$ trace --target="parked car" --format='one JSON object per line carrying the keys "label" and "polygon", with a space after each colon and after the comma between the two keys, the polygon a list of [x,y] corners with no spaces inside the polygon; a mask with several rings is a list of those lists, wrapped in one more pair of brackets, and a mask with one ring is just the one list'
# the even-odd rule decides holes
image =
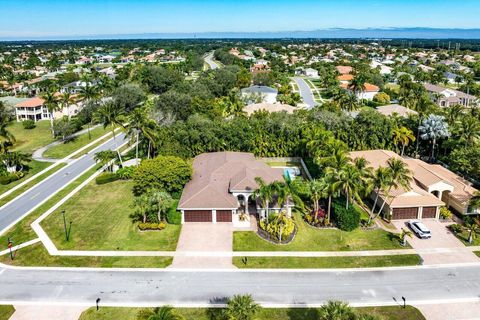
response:
{"label": "parked car", "polygon": [[431,238],[431,232],[421,221],[417,220],[410,220],[408,223],[408,225],[413,232],[420,238],[422,239],[426,239]]}

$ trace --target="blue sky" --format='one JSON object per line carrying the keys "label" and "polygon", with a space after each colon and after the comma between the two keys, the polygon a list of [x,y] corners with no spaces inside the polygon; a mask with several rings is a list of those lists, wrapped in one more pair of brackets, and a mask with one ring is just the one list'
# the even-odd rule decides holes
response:
{"label": "blue sky", "polygon": [[0,38],[13,37],[11,38],[116,34],[198,32],[229,32],[282,31],[309,30],[329,28],[423,27],[446,28],[480,28],[480,0],[291,0],[243,0],[229,1],[201,0],[197,1],[187,0],[164,1],[160,0],[11,0],[0,0]]}

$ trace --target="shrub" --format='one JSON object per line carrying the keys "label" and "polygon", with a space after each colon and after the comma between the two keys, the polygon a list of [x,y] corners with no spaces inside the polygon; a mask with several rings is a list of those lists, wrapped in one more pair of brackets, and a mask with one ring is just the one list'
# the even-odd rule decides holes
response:
{"label": "shrub", "polygon": [[176,206],[174,206],[168,210],[166,217],[167,221],[169,224],[180,225],[181,223],[181,212],[176,210]]}
{"label": "shrub", "polygon": [[175,156],[159,156],[158,158],[143,160],[137,168],[133,176],[134,183],[133,192],[137,195],[142,194],[151,189],[163,190],[173,194],[182,190],[186,182],[188,182],[191,177],[193,170],[191,164],[187,161]]}
{"label": "shrub", "polygon": [[445,219],[449,219],[451,218],[453,214],[447,207],[444,206],[440,208],[440,216],[441,218],[447,220]]}
{"label": "shrub", "polygon": [[116,173],[119,179],[125,180],[132,179],[133,175],[135,171],[136,167],[132,166],[128,167],[120,168]]}
{"label": "shrub", "polygon": [[348,209],[346,209],[345,204],[336,202],[333,205],[333,218],[335,222],[337,227],[341,230],[347,231],[351,231],[359,227],[360,220],[360,213],[355,209],[353,205],[350,205]]}
{"label": "shrub", "polygon": [[459,224],[453,224],[449,226],[453,233],[457,234],[462,232],[462,226]]}
{"label": "shrub", "polygon": [[97,177],[96,180],[97,185],[100,185],[112,182],[118,180],[119,178],[116,173],[103,173]]}
{"label": "shrub", "polygon": [[36,126],[35,122],[32,120],[24,120],[22,123],[24,129],[30,130],[31,129],[35,128]]}
{"label": "shrub", "polygon": [[0,184],[5,185],[11,184],[10,183],[18,180],[23,177],[23,173],[19,172],[15,173],[8,173],[4,175],[0,176]]}
{"label": "shrub", "polygon": [[164,222],[156,223],[150,223],[146,222],[148,223],[140,223],[139,222],[138,227],[141,231],[152,230],[162,230],[166,228],[166,224]]}
{"label": "shrub", "polygon": [[279,214],[270,214],[268,218],[268,224],[265,219],[260,221],[260,228],[268,233],[270,237],[278,241],[279,242],[285,240],[294,232],[295,228],[295,224],[292,218],[283,213]]}

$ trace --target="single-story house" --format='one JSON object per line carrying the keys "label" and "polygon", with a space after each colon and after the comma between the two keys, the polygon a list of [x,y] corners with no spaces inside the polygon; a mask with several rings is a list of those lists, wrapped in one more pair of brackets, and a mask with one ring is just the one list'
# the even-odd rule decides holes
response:
{"label": "single-story house", "polygon": [[319,76],[318,70],[311,68],[306,68],[300,67],[295,70],[295,74],[298,75],[314,78],[318,78]]}
{"label": "single-story house", "polygon": [[401,117],[407,118],[409,116],[419,114],[415,111],[405,107],[398,104],[389,104],[391,105],[387,105],[376,107],[376,111],[388,117],[392,116],[395,114]]}
{"label": "single-story house", "polygon": [[256,103],[268,103],[272,104],[277,102],[278,89],[265,86],[254,85],[246,88],[241,89],[241,95],[244,100],[246,100],[247,104]]}
{"label": "single-story house", "polygon": [[[265,215],[264,208],[261,207],[259,200],[252,197],[258,186],[254,178],[260,177],[267,183],[284,180],[284,170],[280,168],[272,168],[262,161],[255,158],[253,154],[240,152],[215,152],[199,154],[193,161],[193,178],[186,184],[179,202],[178,207],[182,214],[182,223],[189,222],[239,222],[241,214],[249,214],[249,206],[256,209],[262,219]],[[275,202],[270,205],[270,212],[277,212],[284,209],[291,215],[291,208],[281,208]]]}
{"label": "single-story house", "polygon": [[292,114],[297,108],[293,106],[286,104],[277,103],[273,104],[265,103],[254,103],[256,104],[251,104],[244,107],[244,110],[249,116],[255,112],[259,111],[276,112],[286,112],[290,114]]}
{"label": "single-story house", "polygon": [[[357,151],[349,153],[352,159],[363,157],[369,162],[371,167],[375,169],[381,166],[386,167],[389,159],[394,158],[401,159],[408,167],[412,174],[413,179],[408,190],[402,188],[398,188],[390,191],[390,197],[383,192],[379,192],[378,207],[386,202],[383,211],[384,214],[394,220],[406,219],[439,218],[439,207],[446,206],[461,214],[480,214],[479,208],[472,208],[468,203],[477,190],[470,183],[459,176],[440,165],[432,165],[418,159],[402,158],[394,152],[385,150],[370,150],[368,151]],[[376,196],[376,191],[370,195],[373,200]]]}
{"label": "single-story house", "polygon": [[[368,83],[364,83],[364,90],[362,91],[358,91],[355,93],[358,99],[363,100],[361,99],[369,100],[373,100],[374,96],[378,93],[379,93],[380,89],[378,86]],[[343,89],[351,90],[350,85],[349,83],[340,83],[340,87],[345,88]]]}
{"label": "single-story house", "polygon": [[458,90],[447,88],[429,83],[425,83],[424,86],[427,91],[432,99],[438,106],[443,107],[449,107],[453,105],[460,104],[466,107],[468,107],[472,104],[476,103],[478,99],[474,96],[463,92]]}

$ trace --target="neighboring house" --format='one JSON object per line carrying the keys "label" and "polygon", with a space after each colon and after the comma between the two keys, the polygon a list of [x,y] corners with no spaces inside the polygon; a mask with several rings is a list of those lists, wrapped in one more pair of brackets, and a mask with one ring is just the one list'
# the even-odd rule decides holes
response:
{"label": "neighboring house", "polygon": [[277,101],[278,90],[277,89],[265,86],[260,86],[256,85],[241,89],[241,93],[242,97],[248,104],[255,103],[276,103]]}
{"label": "neighboring house", "polygon": [[[79,80],[80,81],[75,81],[67,84],[63,86],[60,90],[61,93],[69,92],[72,94],[77,94],[81,92],[83,88],[87,87],[87,82]],[[91,86],[95,85],[98,83],[95,81],[88,83]]]}
{"label": "neighboring house", "polygon": [[349,84],[353,79],[353,75],[349,74],[338,75],[337,80],[342,84]]}
{"label": "neighboring house", "polygon": [[339,74],[343,75],[347,74],[351,74],[353,72],[353,68],[350,66],[337,66],[335,67]]}
{"label": "neighboring house", "polygon": [[293,106],[285,104],[275,103],[276,104],[262,103],[254,103],[256,104],[251,104],[244,107],[244,110],[249,116],[255,112],[259,111],[276,112],[288,112],[286,113],[292,114],[297,108]]}
{"label": "neighboring house", "polygon": [[[196,157],[193,162],[193,178],[186,184],[179,202],[178,207],[182,214],[182,223],[189,222],[236,222],[240,221],[240,214],[247,214],[256,209],[261,217],[265,217],[265,213],[258,200],[253,197],[254,192],[259,187],[254,178],[260,177],[267,183],[284,180],[284,170],[280,168],[272,168],[262,161],[256,159],[252,153],[232,152],[216,152],[212,153],[204,153]],[[270,207],[271,212],[277,212],[283,209],[278,206],[274,200]],[[291,208],[287,207],[287,212],[291,215]]]}
{"label": "neighboring house", "polygon": [[460,76],[454,73],[450,72],[445,72],[444,75],[445,78],[447,79],[448,83],[452,84],[456,83],[457,78],[461,78]]}
{"label": "neighboring house", "polygon": [[307,68],[305,69],[300,67],[295,70],[295,74],[297,75],[309,77],[314,78],[318,78],[319,76],[318,71],[315,69],[311,68]]}
{"label": "neighboring house", "polygon": [[376,111],[388,117],[395,115],[395,114],[401,117],[407,118],[409,116],[419,114],[415,111],[405,107],[398,104],[389,104],[391,105],[387,105],[376,107]]}
{"label": "neighboring house", "polygon": [[379,68],[378,69],[381,75],[391,74],[393,70],[392,68],[385,65],[379,62],[373,60],[370,65],[371,68],[375,69]]}
{"label": "neighboring house", "polygon": [[[362,91],[358,91],[355,93],[358,99],[363,100],[361,99],[369,100],[373,100],[374,96],[378,93],[379,93],[380,89],[378,86],[368,83],[364,83],[364,90]],[[349,83],[344,83],[344,82],[340,84],[341,87],[348,90],[351,90]]]}
{"label": "neighboring house", "polygon": [[[439,218],[439,207],[446,206],[461,214],[480,214],[480,209],[469,207],[469,201],[477,190],[472,187],[470,183],[459,176],[440,165],[432,165],[418,159],[403,158],[391,151],[383,150],[371,150],[369,151],[358,151],[349,153],[352,159],[362,157],[366,159],[374,169],[381,166],[386,167],[389,159],[394,158],[401,159],[408,167],[412,174],[413,180],[410,185],[410,190],[399,188],[391,190],[389,198],[384,192],[380,192],[378,203],[379,208],[385,200],[386,202],[382,212],[393,220],[406,219]],[[375,190],[371,195],[372,200],[376,195]]]}
{"label": "neighboring house", "polygon": [[35,97],[21,102],[15,105],[15,112],[17,121],[32,120],[36,122],[42,120],[50,119],[50,114],[47,108],[44,104],[44,100],[38,97]]}
{"label": "neighboring house", "polygon": [[425,83],[424,86],[431,98],[435,103],[441,107],[449,107],[453,105],[459,104],[468,107],[477,102],[477,98],[474,96],[454,89],[446,88],[441,86]]}

